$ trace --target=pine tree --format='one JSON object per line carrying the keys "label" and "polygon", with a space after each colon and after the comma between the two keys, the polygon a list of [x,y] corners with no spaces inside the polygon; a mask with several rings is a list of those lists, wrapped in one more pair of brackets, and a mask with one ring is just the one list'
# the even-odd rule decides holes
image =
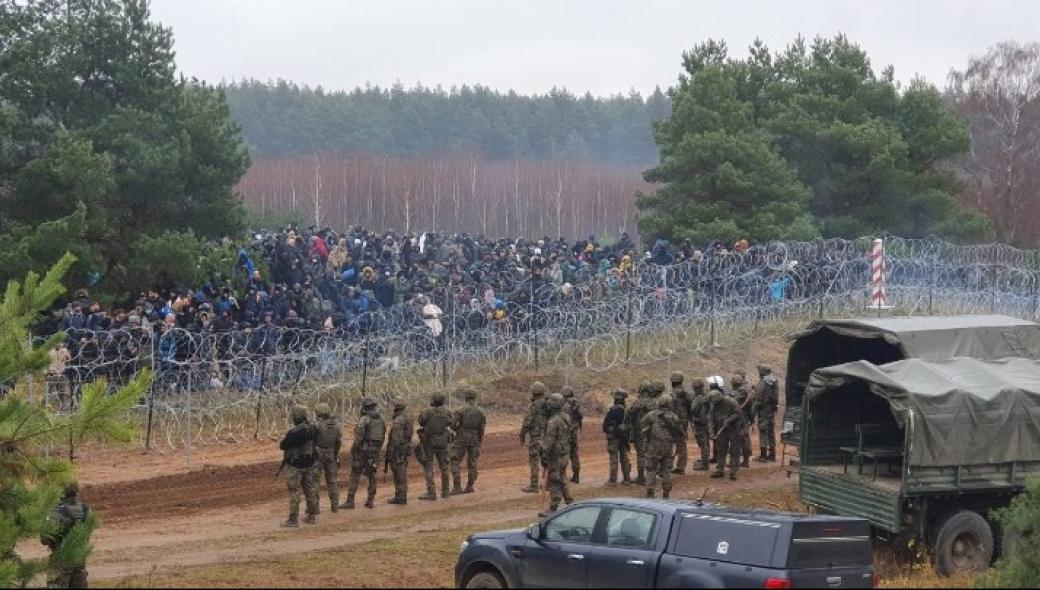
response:
{"label": "pine tree", "polygon": [[1008,588],[1021,587],[1035,587],[1040,577],[1040,478],[1033,478],[1027,484],[1026,489],[1013,500],[1009,506],[996,512],[996,516],[1002,533],[1004,554],[997,564],[993,573],[983,578],[983,585],[993,587]]}
{"label": "pine tree", "polygon": [[56,415],[38,400],[28,398],[21,387],[25,380],[35,378],[48,364],[48,351],[61,340],[59,334],[38,347],[30,343],[28,328],[65,291],[61,280],[76,259],[67,253],[43,278],[30,271],[23,283],[10,281],[0,303],[0,386],[5,393],[0,401],[0,588],[25,587],[41,572],[84,564],[90,552],[90,535],[99,522],[96,516],[73,528],[54,552],[45,559],[21,559],[15,548],[18,542],[36,539],[55,531],[47,515],[59,501],[64,487],[76,477],[72,465],[67,460],[45,454],[47,448],[94,439],[129,442],[134,432],[132,424],[124,419],[127,412],[148,391],[152,377],[147,371],[135,378],[125,387],[113,393],[107,392],[107,384],[99,382],[83,388],[77,410],[71,415]]}

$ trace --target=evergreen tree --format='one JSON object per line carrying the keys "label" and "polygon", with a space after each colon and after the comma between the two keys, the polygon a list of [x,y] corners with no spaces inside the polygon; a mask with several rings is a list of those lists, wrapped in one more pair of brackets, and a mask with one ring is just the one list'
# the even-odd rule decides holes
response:
{"label": "evergreen tree", "polygon": [[50,569],[61,569],[85,563],[90,551],[90,535],[98,523],[96,517],[74,527],[54,552],[45,559],[21,559],[15,544],[55,533],[54,524],[47,519],[50,510],[58,503],[64,487],[75,478],[72,466],[67,460],[44,454],[45,449],[92,439],[130,441],[134,427],[124,420],[125,413],[148,391],[152,378],[146,370],[118,392],[108,393],[104,381],[83,388],[76,412],[71,415],[56,416],[39,401],[26,397],[21,385],[24,380],[36,378],[48,364],[48,352],[61,339],[60,334],[37,348],[30,344],[28,326],[64,292],[62,277],[73,264],[74,257],[66,253],[43,279],[31,271],[23,283],[10,281],[0,303],[0,385],[5,393],[0,401],[0,588],[25,587],[37,575]]}
{"label": "evergreen tree", "polygon": [[[150,20],[147,0],[43,0],[31,3],[0,3],[0,159],[0,238],[8,263],[0,267],[0,282],[17,276],[25,270],[53,264],[67,247],[80,257],[69,280],[82,285],[89,274],[99,277],[102,290],[122,294],[127,282],[126,266],[138,236],[191,228],[201,237],[216,238],[241,230],[243,215],[231,189],[246,170],[248,158],[221,91],[176,77],[171,32]],[[54,232],[60,226],[66,233],[58,244],[25,243],[26,238],[41,228]]]}
{"label": "evergreen tree", "polygon": [[1026,489],[1013,500],[1009,506],[996,512],[996,516],[1002,534],[1004,555],[997,563],[994,572],[984,577],[982,585],[996,588],[1035,587],[1040,575],[1040,508],[1040,478],[1033,478],[1026,484]]}

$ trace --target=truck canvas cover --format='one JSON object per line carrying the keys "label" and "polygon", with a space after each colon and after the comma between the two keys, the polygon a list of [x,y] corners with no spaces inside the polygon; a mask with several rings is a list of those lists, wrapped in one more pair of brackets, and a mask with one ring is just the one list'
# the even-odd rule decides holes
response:
{"label": "truck canvas cover", "polygon": [[[1040,361],[1022,358],[987,360],[960,357],[944,360],[909,359],[878,366],[865,361],[858,361],[817,370],[811,376],[805,391],[811,401],[830,392],[841,394],[845,386],[858,380],[864,383],[872,393],[886,400],[898,425],[905,430],[909,428],[910,438],[905,459],[910,466],[947,466],[1035,461],[1040,459]],[[1002,346],[981,337],[952,346]]]}
{"label": "truck canvas cover", "polygon": [[822,330],[829,330],[839,335],[857,338],[883,338],[887,343],[900,346],[906,358],[919,358],[936,360],[957,357],[970,357],[993,359],[1009,357],[1040,358],[1040,326],[1033,322],[1002,315],[966,315],[949,317],[933,316],[890,318],[864,318],[814,321],[807,329],[792,336],[795,340]]}

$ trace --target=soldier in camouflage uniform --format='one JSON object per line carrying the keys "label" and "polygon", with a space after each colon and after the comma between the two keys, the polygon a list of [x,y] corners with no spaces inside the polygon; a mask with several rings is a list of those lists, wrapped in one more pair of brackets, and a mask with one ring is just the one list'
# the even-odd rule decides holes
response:
{"label": "soldier in camouflage uniform", "polygon": [[316,423],[316,437],[315,441],[319,486],[322,475],[324,476],[331,504],[331,512],[337,512],[339,507],[338,477],[339,457],[342,441],[342,431],[328,404],[320,403],[315,407]]}
{"label": "soldier in camouflage uniform", "polygon": [[[91,510],[87,505],[78,499],[79,487],[77,483],[70,483],[66,487],[60,504],[53,509],[47,517],[48,521],[54,528],[41,536],[41,542],[49,548],[52,554],[60,549],[65,539],[75,526],[85,522],[90,518]],[[87,574],[85,562],[49,571],[47,577],[47,588],[87,588]],[[10,561],[16,562],[16,557]]]}
{"label": "soldier in camouflage uniform", "polygon": [[306,515],[303,522],[314,525],[318,507],[318,488],[315,451],[316,430],[307,420],[307,409],[302,406],[295,406],[289,411],[294,425],[283,438],[279,445],[283,453],[283,466],[287,466],[287,486],[290,497],[288,518],[281,526],[292,528],[298,527],[301,490],[306,500]]}
{"label": "soldier in camouflage uniform", "polygon": [[549,413],[549,418],[543,435],[540,441],[542,463],[547,472],[546,483],[550,496],[550,504],[547,512],[540,513],[540,516],[547,516],[557,510],[561,499],[569,506],[573,501],[567,486],[566,473],[570,452],[569,446],[571,434],[570,416],[564,411],[565,401],[562,395],[555,393],[550,395],[546,403]]}
{"label": "soldier in camouflage uniform", "polygon": [[628,394],[624,390],[615,389],[612,394],[614,403],[605,416],[602,428],[606,437],[609,461],[609,478],[606,486],[617,486],[618,467],[620,463],[623,478],[622,484],[632,484],[630,476],[631,468],[629,457],[629,440],[625,404]]}
{"label": "soldier in camouflage uniform", "polygon": [[759,434],[760,454],[756,461],[762,462],[767,461],[776,462],[775,445],[774,419],[778,408],[779,393],[778,382],[771,369],[768,365],[760,364],[758,368],[760,379],[755,389],[752,413],[757,421]]}
{"label": "soldier in camouflage uniform", "polygon": [[720,478],[724,476],[725,465],[727,454],[730,462],[730,479],[735,480],[739,468],[741,453],[742,430],[746,427],[738,404],[734,398],[723,393],[724,383],[723,379],[717,375],[709,379],[709,386],[708,403],[710,408],[712,437],[715,441],[718,454],[718,461],[715,472],[710,477],[715,478]]}
{"label": "soldier in camouflage uniform", "polygon": [[743,427],[741,433],[740,441],[742,461],[741,466],[745,468],[749,467],[749,461],[751,452],[750,429],[753,423],[752,393],[746,382],[745,376],[743,372],[737,372],[733,377],[731,381],[732,385],[732,396],[738,404],[743,420]]}
{"label": "soldier in camouflage uniform", "polygon": [[437,500],[434,478],[434,461],[441,473],[441,491],[442,497],[450,496],[450,462],[448,456],[448,450],[451,440],[452,433],[450,428],[452,421],[452,416],[445,406],[446,396],[442,393],[435,393],[431,399],[431,406],[422,411],[419,418],[419,435],[422,454],[424,458],[423,467],[427,493],[419,497],[420,500]]}
{"label": "soldier in camouflage uniform", "polygon": [[383,444],[386,432],[386,425],[378,410],[377,404],[372,399],[365,399],[362,403],[362,414],[355,430],[354,438],[351,449],[351,471],[348,482],[349,487],[347,500],[341,507],[347,509],[354,509],[356,492],[362,475],[368,478],[367,499],[364,505],[370,509],[374,508],[374,500],[377,489],[376,474],[380,451]]}
{"label": "soldier in camouflage uniform", "polygon": [[704,389],[704,380],[699,378],[694,380],[692,388],[693,392],[690,403],[690,421],[700,455],[700,457],[693,465],[693,471],[708,471],[711,449],[711,440],[709,434],[710,415],[708,399]]}
{"label": "soldier in camouflage uniform", "polygon": [[580,406],[579,400],[575,398],[575,393],[573,387],[566,386],[561,389],[561,393],[565,399],[565,408],[571,420],[570,462],[572,472],[571,483],[580,483],[580,466],[579,445],[580,431],[582,427],[583,415]]}
{"label": "soldier in camouflage uniform", "polygon": [[523,492],[532,493],[539,493],[539,476],[542,463],[540,441],[545,431],[548,415],[544,397],[546,389],[542,382],[533,382],[530,387],[531,401],[528,412],[525,416],[520,434],[520,445],[526,444],[528,448],[530,475],[530,484],[522,489]]}
{"label": "soldier in camouflage uniform", "polygon": [[657,477],[661,477],[663,498],[668,498],[672,487],[671,472],[675,446],[681,435],[681,427],[679,419],[673,409],[674,400],[668,395],[662,395],[657,398],[657,408],[649,412],[642,418],[640,426],[644,439],[648,441],[647,452],[647,470],[646,497],[655,497]]}
{"label": "soldier in camouflage uniform", "polygon": [[671,396],[673,400],[673,409],[680,422],[680,436],[676,441],[675,467],[672,473],[680,475],[685,474],[686,467],[688,460],[688,430],[690,418],[690,398],[684,387],[685,376],[680,372],[674,372],[671,376]]}
{"label": "soldier in camouflage uniform", "polygon": [[[478,462],[481,444],[485,434],[486,418],[484,412],[476,405],[477,393],[473,388],[466,388],[462,392],[465,403],[453,413],[452,429],[456,434],[451,450],[451,470],[453,482],[452,495],[473,493],[475,482],[478,476]],[[464,457],[467,463],[467,484],[464,490],[461,485],[461,465]]]}
{"label": "soldier in camouflage uniform", "polygon": [[413,423],[404,400],[399,399],[394,404],[394,412],[390,432],[388,438],[384,468],[384,474],[388,465],[392,469],[395,491],[394,497],[388,500],[389,504],[407,505],[408,485],[408,475],[407,471],[408,459],[411,452],[411,443],[413,431]]}
{"label": "soldier in camouflage uniform", "polygon": [[646,442],[642,437],[639,426],[644,415],[651,409],[650,400],[651,384],[647,381],[642,381],[639,386],[639,397],[628,410],[626,415],[627,421],[627,430],[631,437],[631,441],[635,448],[636,458],[637,476],[633,483],[640,484],[645,484],[645,458]]}

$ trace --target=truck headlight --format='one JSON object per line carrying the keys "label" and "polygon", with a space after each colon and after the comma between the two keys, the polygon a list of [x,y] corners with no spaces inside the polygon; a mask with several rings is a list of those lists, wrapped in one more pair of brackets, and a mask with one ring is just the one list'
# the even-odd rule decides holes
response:
{"label": "truck headlight", "polygon": [[467,539],[460,544],[459,553],[461,554],[467,549],[470,544],[470,543]]}

